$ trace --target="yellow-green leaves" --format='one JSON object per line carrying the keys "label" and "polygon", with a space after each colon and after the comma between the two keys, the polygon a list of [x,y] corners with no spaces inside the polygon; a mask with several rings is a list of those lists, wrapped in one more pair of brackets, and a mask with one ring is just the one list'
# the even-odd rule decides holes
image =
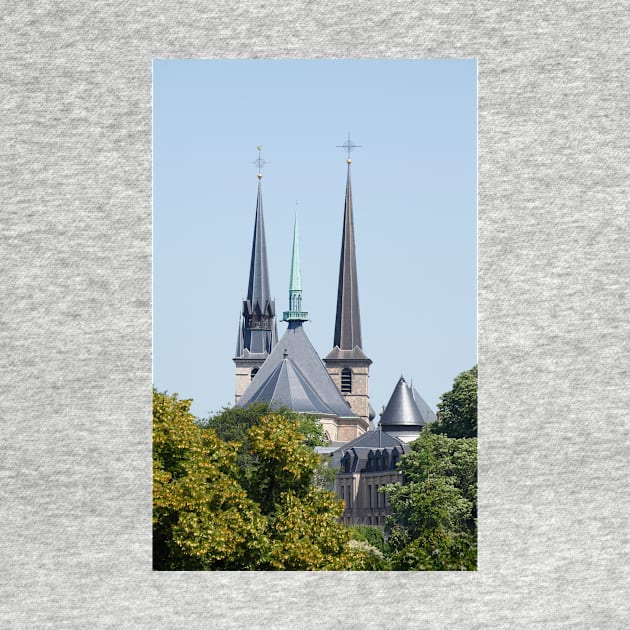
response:
{"label": "yellow-green leaves", "polygon": [[313,570],[350,569],[352,556],[346,528],[336,521],[343,508],[333,493],[314,487],[312,483],[314,471],[320,464],[319,458],[306,443],[299,418],[279,413],[269,413],[252,421],[241,443],[221,441],[212,428],[199,426],[190,412],[190,402],[154,391],[153,465],[154,568],[164,570]]}

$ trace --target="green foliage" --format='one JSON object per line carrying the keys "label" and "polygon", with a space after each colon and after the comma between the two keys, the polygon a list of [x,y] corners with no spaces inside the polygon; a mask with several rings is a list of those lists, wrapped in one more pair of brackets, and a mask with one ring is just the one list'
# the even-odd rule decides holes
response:
{"label": "green foliage", "polygon": [[[252,414],[242,442],[220,440],[214,429],[199,425],[190,413],[190,402],[154,390],[153,470],[154,474],[153,522],[154,526],[154,568],[162,570],[240,570],[245,569],[274,570],[350,570],[357,556],[348,544],[349,535],[345,527],[334,520],[343,512],[343,505],[333,493],[313,486],[312,479],[321,459],[307,445],[300,418],[272,412],[261,417]],[[223,426],[226,436],[242,416],[234,413]],[[236,457],[244,451],[249,461],[246,466]]]}
{"label": "green foliage", "polygon": [[275,511],[283,495],[289,492],[298,497],[304,496],[310,488],[313,472],[319,464],[319,457],[303,443],[303,437],[298,430],[296,421],[278,414],[272,414],[262,418],[258,424],[249,429],[246,443],[252,456],[251,465],[243,471],[242,483],[248,493],[261,507],[263,513],[269,514]]}
{"label": "green foliage", "polygon": [[333,521],[343,512],[343,504],[331,493],[312,488],[301,497],[291,492],[284,493],[272,520],[271,536],[272,542],[268,568],[273,569],[298,570],[346,570],[352,567],[350,550],[348,546],[348,534],[344,526]]}
{"label": "green foliage", "polygon": [[383,552],[387,552],[387,546],[385,540],[383,528],[367,525],[354,525],[349,527],[350,535],[353,540],[366,542],[371,546]]}
{"label": "green foliage", "polygon": [[189,411],[191,401],[153,391],[153,528],[154,568],[161,570],[183,570],[255,568],[268,544],[265,534],[265,522],[258,508],[236,481],[236,445],[223,443],[213,433],[202,431],[195,423]]}
{"label": "green foliage", "polygon": [[471,534],[464,532],[450,532],[443,530],[430,530],[425,532],[391,556],[390,561],[395,570],[403,571],[408,570],[430,570],[453,571],[476,570],[476,540]]}
{"label": "green foliage", "polygon": [[269,403],[257,402],[244,407],[226,407],[220,412],[208,418],[198,421],[202,427],[214,429],[219,437],[226,441],[235,441],[242,444],[246,442],[247,434],[250,428],[257,425],[263,417],[274,414],[297,421],[298,430],[304,437],[305,444],[310,447],[327,445],[323,428],[315,418],[304,414],[300,414],[284,407],[274,409]]}
{"label": "green foliage", "polygon": [[332,491],[334,487],[334,482],[338,471],[331,466],[331,460],[330,456],[321,454],[319,455],[320,461],[313,474],[312,484],[319,488]]}
{"label": "green foliage", "polygon": [[380,571],[391,570],[391,565],[389,560],[385,554],[379,549],[369,544],[368,542],[352,539],[348,542],[351,552],[351,570],[358,571]]}
{"label": "green foliage", "polygon": [[353,570],[389,570],[391,567],[387,555],[389,551],[389,547],[384,538],[384,533],[381,528],[367,525],[355,525],[348,528],[351,537],[350,544],[352,555]]}
{"label": "green foliage", "polygon": [[431,430],[435,433],[443,434],[453,438],[470,438],[477,437],[477,365],[469,370],[461,373],[454,379],[453,387],[450,391],[443,394],[438,405],[438,422],[431,425]]}
{"label": "green foliage", "polygon": [[391,558],[392,566],[395,570],[470,570],[476,568],[476,556],[477,438],[455,439],[425,431],[410,445],[412,450],[401,458],[399,466],[406,484],[394,484],[387,487],[388,500],[393,512],[387,522],[389,534],[388,543],[393,551]]}

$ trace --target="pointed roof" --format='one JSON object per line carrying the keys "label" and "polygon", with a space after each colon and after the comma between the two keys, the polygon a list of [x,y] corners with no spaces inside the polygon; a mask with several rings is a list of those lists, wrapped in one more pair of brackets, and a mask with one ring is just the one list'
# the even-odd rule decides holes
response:
{"label": "pointed roof", "polygon": [[351,160],[348,159],[347,179],[345,201],[343,231],[339,271],[336,317],[333,345],[343,351],[362,347],[356,261],[350,169]]}
{"label": "pointed roof", "polygon": [[273,348],[277,339],[277,325],[275,319],[275,304],[270,295],[266,240],[265,234],[262,195],[261,180],[263,175],[259,174],[255,221],[253,234],[247,295],[243,302],[242,316],[237,339],[236,357],[244,357],[252,354],[266,356]]}
{"label": "pointed roof", "polygon": [[408,427],[421,428],[425,423],[418,407],[414,399],[411,389],[407,384],[404,378],[401,376],[387,405],[380,419],[380,425],[385,432],[388,428],[401,427],[401,426]]}
{"label": "pointed roof", "polygon": [[290,276],[289,297],[289,310],[283,312],[283,321],[308,321],[308,313],[302,310],[302,297],[301,274],[298,231],[297,212],[296,212],[294,224],[291,270]]}
{"label": "pointed roof", "polygon": [[437,417],[435,413],[424,400],[412,384],[411,388],[411,392],[415,403],[419,410],[423,420],[425,424],[433,423],[437,421]]}
{"label": "pointed roof", "polygon": [[302,291],[301,280],[301,271],[300,260],[299,243],[298,226],[297,213],[296,211],[294,221],[293,245],[292,252],[292,258],[289,291]]}
{"label": "pointed roof", "polygon": [[264,401],[305,412],[334,415],[334,411],[327,405],[313,388],[294,361],[287,356],[285,356],[263,383],[259,387],[250,402]]}
{"label": "pointed roof", "polygon": [[411,451],[410,446],[396,437],[382,430],[368,432],[343,445],[334,451],[332,455],[333,459],[333,465],[336,469],[341,465],[343,461],[349,458],[348,466],[350,472],[362,472],[369,469],[369,461],[374,457],[387,451],[392,457],[396,450],[400,456]]}
{"label": "pointed roof", "polygon": [[254,230],[251,255],[247,299],[252,305],[259,304],[261,309],[264,310],[265,306],[270,300],[269,278],[264,223],[261,181],[259,178]]}
{"label": "pointed roof", "polygon": [[367,432],[340,447],[337,451],[346,451],[355,448],[365,448],[370,449],[392,447],[401,447],[406,453],[409,449],[408,445],[394,436],[389,434],[383,430],[376,430]]}
{"label": "pointed roof", "polygon": [[296,412],[325,413],[332,414],[342,417],[356,417],[332,380],[322,361],[309,340],[300,321],[291,321],[287,330],[238,401],[238,407],[259,401],[284,404]]}

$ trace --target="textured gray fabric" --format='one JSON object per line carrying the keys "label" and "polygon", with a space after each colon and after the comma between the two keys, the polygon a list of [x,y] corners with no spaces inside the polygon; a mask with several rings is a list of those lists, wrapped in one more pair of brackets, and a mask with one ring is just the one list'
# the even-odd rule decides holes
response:
{"label": "textured gray fabric", "polygon": [[[2,10],[0,179],[2,183],[2,323],[1,330],[2,506],[0,626],[10,628],[381,628],[627,628],[630,538],[628,534],[629,368],[628,230],[630,82],[628,2],[474,2],[256,2],[42,2],[6,2]],[[151,568],[150,422],[151,418],[151,61],[152,57],[479,57],[479,319],[480,533],[479,572],[465,574],[152,573]]]}

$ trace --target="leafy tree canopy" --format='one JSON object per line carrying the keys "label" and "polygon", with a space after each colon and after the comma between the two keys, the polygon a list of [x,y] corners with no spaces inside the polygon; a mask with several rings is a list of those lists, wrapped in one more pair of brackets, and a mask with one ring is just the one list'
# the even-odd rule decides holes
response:
{"label": "leafy tree canopy", "polygon": [[469,370],[461,373],[454,379],[453,387],[450,391],[443,394],[438,405],[438,421],[430,426],[433,433],[440,433],[455,438],[468,438],[477,437],[477,365]]}
{"label": "leafy tree canopy", "polygon": [[[226,415],[229,421],[217,423],[227,436],[240,436],[243,441],[225,441],[206,423],[199,424],[190,412],[190,402],[154,390],[153,414],[154,418],[153,445],[154,493],[153,517],[154,531],[154,567],[163,570],[237,570],[248,569],[271,570],[345,570],[372,566],[378,560],[370,550],[352,548],[348,530],[336,520],[343,512],[343,504],[333,493],[314,486],[312,480],[321,458],[309,447],[303,424],[291,414],[269,413],[259,416],[244,409],[249,426],[244,433],[238,423],[240,412]],[[244,450],[247,454],[247,462],[239,461],[237,455]]]}
{"label": "leafy tree canopy", "polygon": [[187,570],[255,568],[268,545],[265,533],[266,524],[257,505],[247,495],[236,479],[236,457],[237,445],[225,443],[214,434],[200,429],[190,411],[191,400],[183,400],[154,391],[153,400],[153,536],[154,568],[161,570]]}
{"label": "leafy tree canopy", "polygon": [[387,494],[392,513],[387,522],[389,534],[388,544],[392,547],[391,563],[394,570],[468,570],[476,568],[477,438],[456,439],[434,434],[425,430],[418,439],[411,443],[411,451],[402,457],[399,465],[406,483],[387,486]]}
{"label": "leafy tree canopy", "polygon": [[208,418],[199,421],[201,426],[214,429],[219,437],[226,441],[246,442],[247,433],[250,428],[258,424],[262,418],[271,414],[276,414],[295,421],[299,432],[303,435],[305,444],[310,447],[323,446],[327,444],[323,428],[319,422],[313,417],[295,412],[285,407],[273,408],[269,403],[259,402],[243,407],[226,407],[220,412]]}

